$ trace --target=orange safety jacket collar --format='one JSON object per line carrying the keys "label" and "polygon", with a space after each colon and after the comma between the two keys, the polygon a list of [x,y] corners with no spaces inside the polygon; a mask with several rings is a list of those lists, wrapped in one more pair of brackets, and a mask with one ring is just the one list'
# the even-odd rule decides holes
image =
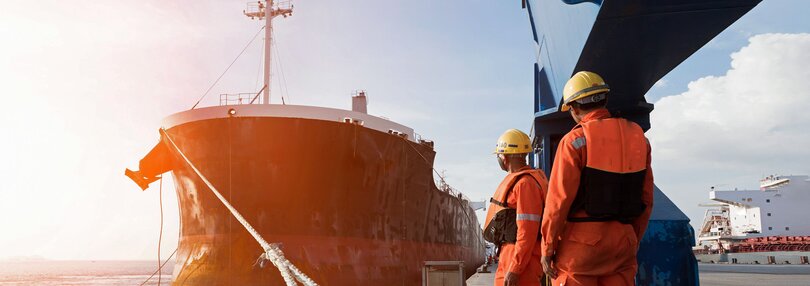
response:
{"label": "orange safety jacket collar", "polygon": [[590,121],[611,118],[612,116],[608,110],[609,109],[603,108],[601,108],[596,110],[585,115],[581,120],[573,129],[575,129],[581,127],[581,125]]}

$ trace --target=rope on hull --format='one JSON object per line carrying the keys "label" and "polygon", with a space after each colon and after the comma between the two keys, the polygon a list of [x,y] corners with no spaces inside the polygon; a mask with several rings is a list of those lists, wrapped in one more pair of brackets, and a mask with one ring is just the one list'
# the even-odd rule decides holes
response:
{"label": "rope on hull", "polygon": [[289,286],[297,285],[296,280],[307,286],[317,286],[317,284],[288,260],[285,258],[283,253],[277,244],[269,244],[259,233],[225,198],[213,185],[192,163],[179,148],[163,127],[160,131],[166,138],[173,148],[183,159],[186,163],[214,194],[231,213],[234,217],[253,237],[259,244],[264,251],[259,258],[261,260],[269,260],[279,271],[285,282]]}

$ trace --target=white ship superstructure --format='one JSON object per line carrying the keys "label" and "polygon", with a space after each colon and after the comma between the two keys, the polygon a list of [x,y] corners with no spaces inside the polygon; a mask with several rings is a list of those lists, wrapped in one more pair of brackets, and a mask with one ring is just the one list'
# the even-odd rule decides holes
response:
{"label": "white ship superstructure", "polygon": [[718,203],[703,206],[712,207],[706,213],[698,238],[698,246],[694,249],[700,261],[704,258],[709,261],[740,263],[776,263],[793,261],[804,264],[808,263],[806,252],[810,247],[810,176],[769,176],[761,180],[759,190],[712,190],[709,198]]}
{"label": "white ship superstructure", "polygon": [[[810,235],[810,220],[807,213],[810,209],[810,176],[769,176],[761,181],[761,190],[734,190],[722,191],[716,190],[710,192],[710,199],[721,203],[719,215],[716,210],[711,210],[715,215],[727,218],[729,230],[728,235],[741,238],[768,236],[799,236]],[[724,220],[720,218],[715,224]]]}

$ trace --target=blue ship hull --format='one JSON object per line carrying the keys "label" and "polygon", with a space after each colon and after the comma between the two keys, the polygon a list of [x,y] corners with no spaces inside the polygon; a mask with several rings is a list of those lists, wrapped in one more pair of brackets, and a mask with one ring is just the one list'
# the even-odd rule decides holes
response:
{"label": "blue ship hull", "polygon": [[[535,80],[533,141],[537,151],[532,158],[532,164],[550,172],[558,141],[575,125],[568,114],[557,111],[565,82],[577,71],[588,70],[602,75],[612,88],[608,108],[614,116],[624,117],[637,123],[646,131],[650,128],[649,114],[654,106],[646,101],[644,95],[661,78],[758,4],[761,0],[537,0],[525,0],[537,49],[537,59],[534,69]],[[694,234],[687,216],[674,205],[657,187],[653,214],[638,254],[639,269],[637,285],[698,285],[697,263],[691,249],[694,244]]]}

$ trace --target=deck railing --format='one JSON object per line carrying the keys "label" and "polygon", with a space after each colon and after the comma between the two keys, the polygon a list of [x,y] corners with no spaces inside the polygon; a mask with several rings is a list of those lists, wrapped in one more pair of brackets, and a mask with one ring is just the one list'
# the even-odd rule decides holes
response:
{"label": "deck railing", "polygon": [[220,106],[235,105],[250,104],[253,99],[257,94],[251,93],[237,93],[235,94],[220,94],[219,104]]}

